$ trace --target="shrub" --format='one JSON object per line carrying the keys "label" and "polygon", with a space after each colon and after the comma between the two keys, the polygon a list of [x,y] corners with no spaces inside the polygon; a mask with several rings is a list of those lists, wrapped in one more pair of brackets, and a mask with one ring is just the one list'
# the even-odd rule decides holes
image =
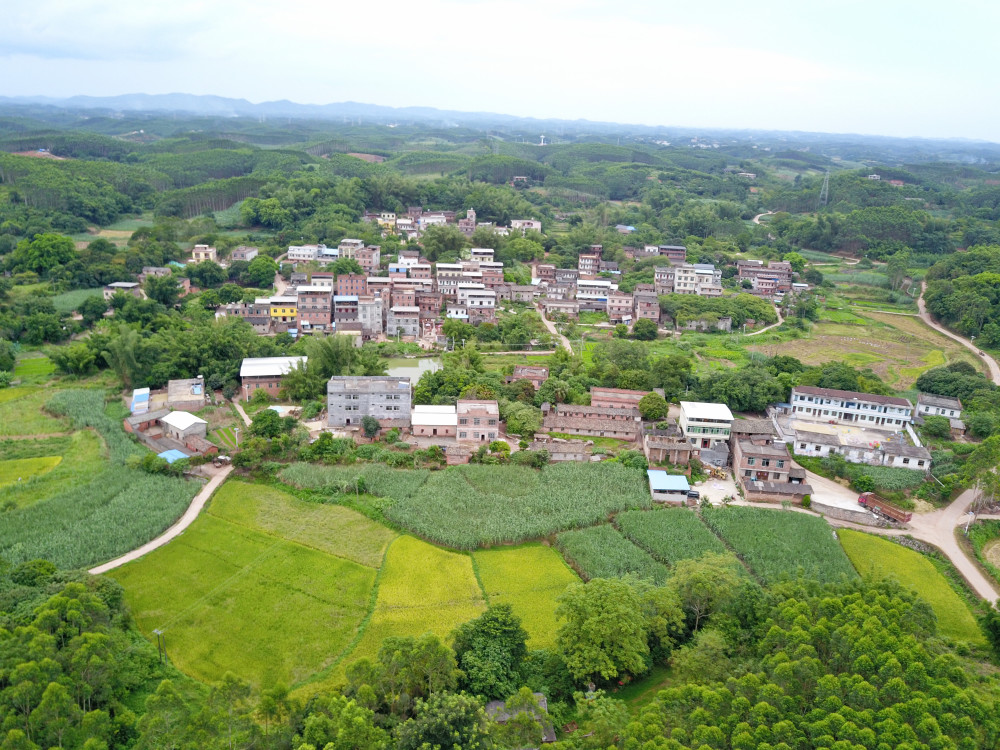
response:
{"label": "shrub", "polygon": [[851,483],[852,487],[859,492],[875,492],[876,486],[874,479],[869,475],[865,474],[865,475],[856,476]]}

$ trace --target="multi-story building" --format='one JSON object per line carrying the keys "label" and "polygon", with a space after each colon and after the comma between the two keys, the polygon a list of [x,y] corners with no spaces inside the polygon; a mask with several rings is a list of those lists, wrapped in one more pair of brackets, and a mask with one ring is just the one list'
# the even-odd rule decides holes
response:
{"label": "multi-story building", "polygon": [[729,442],[730,430],[734,418],[729,408],[725,404],[681,401],[679,425],[684,436],[694,447],[708,449],[713,448],[719,443]]}
{"label": "multi-story building", "polygon": [[337,276],[336,283],[336,294],[340,296],[347,295],[364,296],[368,294],[368,277],[363,274],[355,274],[341,274]]}
{"label": "multi-story building", "polygon": [[600,256],[593,254],[581,254],[578,259],[578,271],[581,276],[591,276],[596,275],[599,271]]}
{"label": "multi-story building", "polygon": [[793,270],[789,262],[781,261],[770,261],[765,265],[761,260],[738,260],[737,265],[737,279],[741,281],[746,280],[752,281],[759,276],[775,280],[777,291],[786,292],[791,289]]}
{"label": "multi-story building", "polygon": [[408,269],[409,276],[411,279],[430,280],[434,279],[433,270],[431,264],[418,262],[418,263],[409,264]]}
{"label": "multi-story building", "polygon": [[317,272],[312,274],[309,280],[310,285],[322,287],[327,289],[333,292],[336,284],[333,274],[328,272]]}
{"label": "multi-story building", "polygon": [[634,320],[646,319],[659,323],[660,315],[659,299],[655,293],[647,292],[637,292],[633,294],[634,306]]}
{"label": "multi-story building", "polygon": [[437,263],[435,267],[435,273],[437,289],[445,298],[451,299],[455,299],[457,292],[457,286],[462,279],[463,269],[461,264],[445,263]]}
{"label": "multi-story building", "polygon": [[690,294],[702,296],[721,296],[722,292],[721,281],[721,269],[717,269],[711,264],[685,264],[675,269],[673,292],[679,294]]}
{"label": "multi-story building", "polygon": [[538,264],[535,268],[540,281],[547,282],[552,282],[556,281],[557,269],[555,265],[551,264]]}
{"label": "multi-story building", "polygon": [[664,245],[657,246],[658,253],[661,257],[665,257],[671,265],[683,265],[686,261],[686,246]]}
{"label": "multi-story building", "polygon": [[426,318],[435,318],[439,317],[443,303],[443,297],[440,293],[429,291],[417,291],[415,298],[415,304],[419,308],[421,317]]}
{"label": "multi-story building", "polygon": [[192,250],[191,262],[196,263],[205,261],[218,262],[217,248],[203,244],[196,244]]}
{"label": "multi-story building", "polygon": [[376,337],[384,332],[384,302],[382,298],[369,296],[358,298],[358,320],[362,327],[362,334],[367,337]]}
{"label": "multi-story building", "polygon": [[230,258],[231,261],[243,261],[247,262],[251,261],[258,256],[260,248],[240,245],[231,251]]}
{"label": "multi-story building", "polygon": [[416,306],[416,290],[412,288],[394,287],[391,293],[390,300],[392,307],[411,307]]}
{"label": "multi-story building", "polygon": [[606,312],[611,323],[630,323],[633,319],[633,314],[634,302],[632,294],[618,291],[611,291],[608,295]]}
{"label": "multi-story building", "polygon": [[550,280],[557,284],[573,284],[575,285],[579,278],[580,274],[579,269],[567,268],[556,268]]}
{"label": "multi-story building", "polygon": [[418,306],[394,306],[389,309],[386,328],[386,335],[392,337],[401,336],[420,337],[420,311]]}
{"label": "multi-story building", "polygon": [[494,400],[459,399],[456,404],[457,418],[457,442],[462,443],[488,443],[498,439],[500,434],[498,401]]}
{"label": "multi-story building", "polygon": [[485,322],[493,322],[496,318],[496,292],[491,289],[477,289],[466,292],[464,303],[467,309],[470,322],[474,324]]}
{"label": "multi-story building", "polygon": [[361,248],[354,251],[354,259],[366,273],[375,273],[380,267],[381,259],[380,250],[380,246],[374,245],[370,245]]}
{"label": "multi-story building", "polygon": [[575,319],[579,317],[579,312],[580,308],[579,303],[573,300],[566,299],[546,298],[539,302],[544,311],[546,316],[550,318],[557,315],[562,315],[569,319]]}
{"label": "multi-story building", "polygon": [[331,311],[331,289],[321,286],[309,285],[297,287],[297,318],[302,326],[321,330],[329,327],[332,318]]}
{"label": "multi-story building", "polygon": [[796,386],[792,388],[790,401],[792,412],[795,418],[804,420],[846,424],[856,424],[863,427],[893,431],[901,431],[912,421],[913,405],[903,398],[837,390],[810,386]]}
{"label": "multi-story building", "polygon": [[502,262],[484,261],[479,263],[482,283],[488,288],[496,288],[504,283],[503,268]]}
{"label": "multi-story building", "polygon": [[315,261],[321,249],[326,249],[326,245],[309,245],[295,246],[293,245],[288,247],[286,257],[287,261],[291,263],[308,262]]}
{"label": "multi-story building", "polygon": [[581,309],[596,311],[606,311],[608,297],[611,292],[617,290],[617,285],[608,280],[600,279],[581,279],[577,282],[576,297]]}
{"label": "multi-story building", "polygon": [[336,323],[339,331],[342,323],[351,322],[355,322],[359,320],[359,297],[355,295],[337,295],[333,297],[333,318]]}
{"label": "multi-story building", "polygon": [[410,379],[406,377],[372,376],[334,376],[327,383],[328,427],[359,426],[365,416],[375,417],[383,427],[409,427],[411,412],[411,392]]}
{"label": "multi-story building", "polygon": [[672,294],[674,291],[676,268],[673,266],[657,266],[654,270],[654,279],[655,291],[657,295],[668,294]]}
{"label": "multi-story building", "polygon": [[476,261],[493,261],[495,252],[493,248],[471,248],[469,252],[470,254],[470,259]]}
{"label": "multi-story building", "polygon": [[367,293],[372,296],[382,297],[388,300],[390,297],[393,284],[392,280],[386,277],[369,276],[366,281]]}
{"label": "multi-story building", "polygon": [[477,228],[477,218],[475,210],[470,208],[467,212],[466,218],[458,220],[457,224],[460,231],[467,237],[472,235]]}
{"label": "multi-story building", "polygon": [[338,249],[339,257],[356,260],[356,253],[360,250],[364,250],[365,245],[363,240],[358,239],[344,238],[338,245]]}
{"label": "multi-story building", "polygon": [[219,308],[216,312],[216,318],[230,316],[239,317],[251,325],[257,333],[268,333],[271,327],[270,310],[270,297],[258,298],[253,302],[245,302],[227,304]]}
{"label": "multi-story building", "polygon": [[272,296],[270,299],[270,314],[272,325],[280,323],[287,324],[294,324],[297,319],[297,297],[291,296]]}
{"label": "multi-story building", "polygon": [[284,357],[246,358],[242,360],[240,373],[243,399],[247,401],[255,390],[263,389],[275,398],[279,393],[283,377],[294,369],[306,366],[307,357],[303,356]]}
{"label": "multi-story building", "polygon": [[510,228],[513,230],[520,230],[522,234],[528,231],[533,231],[542,232],[542,222],[534,219],[513,219],[510,223]]}

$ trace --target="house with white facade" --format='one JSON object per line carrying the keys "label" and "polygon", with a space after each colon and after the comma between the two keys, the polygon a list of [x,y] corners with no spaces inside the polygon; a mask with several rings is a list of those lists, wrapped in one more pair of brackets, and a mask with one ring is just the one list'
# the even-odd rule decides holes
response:
{"label": "house with white facade", "polygon": [[796,386],[792,389],[790,401],[792,416],[799,419],[840,424],[856,424],[861,427],[894,431],[902,431],[906,425],[912,422],[913,406],[909,401],[903,398],[807,386]]}
{"label": "house with white facade", "polygon": [[680,401],[680,411],[679,426],[686,440],[694,446],[707,449],[713,448],[719,443],[729,442],[731,428],[734,417],[728,406],[720,403],[691,402]]}

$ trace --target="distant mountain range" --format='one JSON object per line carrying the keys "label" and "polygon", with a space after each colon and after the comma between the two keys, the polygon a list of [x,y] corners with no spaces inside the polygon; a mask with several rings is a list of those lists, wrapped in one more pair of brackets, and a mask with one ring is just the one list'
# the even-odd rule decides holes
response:
{"label": "distant mountain range", "polygon": [[[380,123],[435,122],[446,125],[468,124],[482,126],[490,124],[511,126],[522,125],[585,127],[589,129],[622,129],[621,123],[529,118],[496,113],[466,112],[425,107],[393,107],[353,102],[344,102],[319,105],[298,103],[284,100],[255,104],[246,100],[211,95],[171,94],[146,94],[139,93],[105,97],[79,96],[64,98],[37,96],[0,97],[0,104],[52,106],[61,109],[98,110],[116,112],[143,112],[182,113],[202,116],[229,117],[316,119],[326,120],[359,119]],[[625,125],[630,130],[664,130],[642,125]]]}

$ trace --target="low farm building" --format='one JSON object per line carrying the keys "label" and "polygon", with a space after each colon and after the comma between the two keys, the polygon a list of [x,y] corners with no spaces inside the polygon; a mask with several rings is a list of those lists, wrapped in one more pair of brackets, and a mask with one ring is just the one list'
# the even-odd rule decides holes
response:
{"label": "low farm building", "polygon": [[192,379],[169,380],[167,388],[167,406],[172,409],[188,411],[197,411],[203,408],[207,402],[204,379],[200,376]]}
{"label": "low farm building", "polygon": [[529,450],[536,452],[543,450],[548,452],[550,462],[556,463],[561,462],[589,462],[592,454],[592,442],[584,440],[568,439],[549,439],[547,440],[535,440],[529,446]]}
{"label": "low farm building", "polygon": [[543,419],[543,428],[548,432],[557,432],[592,437],[609,437],[629,441],[638,441],[641,425],[641,417],[637,409],[626,409],[611,407],[559,404],[553,406],[546,403],[542,405]]}
{"label": "low farm building", "polygon": [[638,403],[649,391],[644,391],[601,387],[593,387],[591,391],[591,405],[598,407],[631,408],[638,408]]}
{"label": "low farm building", "polygon": [[648,469],[647,475],[651,495],[654,501],[676,504],[686,504],[688,500],[688,494],[690,487],[686,476],[669,474],[665,471],[656,469]]}
{"label": "low farm building", "polygon": [[457,433],[457,414],[456,407],[452,405],[413,405],[411,415],[411,431],[414,436],[431,437],[444,437],[455,438]]}
{"label": "low farm building", "polygon": [[521,380],[525,380],[530,381],[533,387],[538,390],[544,382],[548,379],[549,371],[548,367],[531,365],[515,364],[512,375],[505,379],[507,383],[515,382]]}
{"label": "low farm building", "polygon": [[643,451],[649,464],[663,464],[667,463],[676,465],[689,463],[694,449],[677,430],[675,434],[671,434],[667,431],[661,431],[647,432],[643,434]]}

